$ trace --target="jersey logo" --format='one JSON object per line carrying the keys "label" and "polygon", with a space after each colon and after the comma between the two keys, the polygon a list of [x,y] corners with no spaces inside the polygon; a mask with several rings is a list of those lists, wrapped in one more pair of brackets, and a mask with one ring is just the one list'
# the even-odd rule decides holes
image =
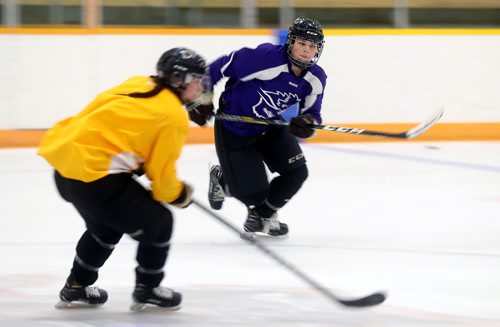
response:
{"label": "jersey logo", "polygon": [[289,92],[273,91],[268,91],[260,89],[259,93],[260,97],[258,103],[252,106],[252,109],[255,116],[259,118],[270,118],[274,117],[278,115],[292,105],[301,101],[297,94]]}

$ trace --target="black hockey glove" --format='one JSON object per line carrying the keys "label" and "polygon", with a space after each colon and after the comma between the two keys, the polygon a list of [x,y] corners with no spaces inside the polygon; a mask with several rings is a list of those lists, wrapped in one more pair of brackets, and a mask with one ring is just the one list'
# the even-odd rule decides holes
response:
{"label": "black hockey glove", "polygon": [[208,104],[202,104],[196,107],[188,112],[190,120],[200,126],[204,126],[211,118],[214,114],[214,107],[212,103]]}
{"label": "black hockey glove", "polygon": [[193,189],[189,184],[185,183],[183,183],[183,189],[181,193],[177,199],[171,202],[170,203],[170,204],[179,208],[185,208],[189,206],[192,202],[192,197]]}
{"label": "black hockey glove", "polygon": [[296,136],[300,138],[308,138],[310,137],[314,134],[315,130],[309,127],[315,123],[313,116],[309,114],[304,114],[306,115],[301,115],[293,118],[290,123],[290,132]]}

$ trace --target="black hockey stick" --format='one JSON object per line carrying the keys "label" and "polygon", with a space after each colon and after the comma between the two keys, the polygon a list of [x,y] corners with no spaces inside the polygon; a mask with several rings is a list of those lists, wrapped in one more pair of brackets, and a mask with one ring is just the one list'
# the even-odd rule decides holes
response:
{"label": "black hockey stick", "polygon": [[287,261],[269,248],[261,241],[242,232],[225,218],[211,210],[206,206],[194,199],[193,200],[193,204],[239,235],[243,239],[254,245],[265,254],[273,259],[289,271],[296,275],[296,276],[332,301],[348,307],[366,307],[378,305],[385,301],[386,297],[384,293],[378,292],[372,294],[364,297],[352,299],[342,299],[335,295],[330,291],[307,275],[298,268]]}
{"label": "black hockey stick", "polygon": [[[427,120],[404,132],[399,133],[395,133],[376,131],[348,127],[321,125],[314,124],[310,126],[313,129],[332,131],[349,134],[366,135],[380,137],[406,139],[411,139],[416,137],[428,129],[440,119],[444,112],[444,110],[439,110]],[[255,124],[270,125],[278,125],[285,126],[290,123],[279,119],[265,119],[246,116],[231,115],[229,114],[222,113],[214,116],[216,119],[220,120]]]}

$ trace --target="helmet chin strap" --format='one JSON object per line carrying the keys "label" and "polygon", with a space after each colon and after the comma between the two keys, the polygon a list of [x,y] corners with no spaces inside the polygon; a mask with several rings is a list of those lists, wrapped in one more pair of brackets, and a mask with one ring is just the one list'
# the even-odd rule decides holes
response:
{"label": "helmet chin strap", "polygon": [[303,70],[306,69],[310,67],[315,64],[312,61],[308,63],[297,59],[292,57],[291,56],[290,60],[292,64],[298,68]]}

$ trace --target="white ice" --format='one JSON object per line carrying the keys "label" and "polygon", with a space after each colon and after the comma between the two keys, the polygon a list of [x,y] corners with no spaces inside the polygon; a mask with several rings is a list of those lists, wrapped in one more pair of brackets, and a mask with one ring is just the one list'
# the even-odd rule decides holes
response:
{"label": "white ice", "polygon": [[[338,296],[362,296],[381,289],[389,293],[385,304],[368,309],[347,309],[332,302],[210,216],[193,206],[185,210],[174,210],[176,223],[171,251],[163,284],[184,293],[183,309],[170,313],[131,313],[128,309],[134,281],[135,242],[125,237],[101,271],[97,285],[108,290],[110,300],[100,309],[56,310],[54,306],[73,259],[75,243],[85,228],[76,211],[57,194],[49,165],[35,154],[35,149],[0,149],[0,326],[7,326],[266,326],[363,326],[411,327],[430,326],[500,326],[500,142],[400,142],[396,143],[303,144],[311,174],[302,189],[280,213],[280,219],[290,225],[290,238],[283,240],[264,240],[267,246]],[[185,148],[178,166],[179,176],[195,185],[195,198],[207,204],[208,161],[217,161],[212,145],[190,145]],[[219,213],[240,228],[246,215],[245,209],[236,199],[228,199]]]}

